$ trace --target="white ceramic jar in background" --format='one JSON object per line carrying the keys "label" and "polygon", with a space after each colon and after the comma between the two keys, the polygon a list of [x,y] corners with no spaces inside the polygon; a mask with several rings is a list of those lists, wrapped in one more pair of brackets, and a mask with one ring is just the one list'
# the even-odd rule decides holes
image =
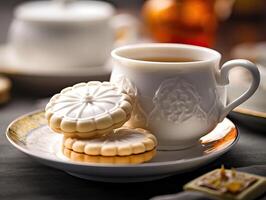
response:
{"label": "white ceramic jar in background", "polygon": [[37,1],[24,3],[16,8],[15,15],[9,30],[8,39],[8,44],[18,63],[22,66],[30,68],[47,68],[51,69],[56,68],[67,68],[90,67],[100,66],[104,64],[110,56],[110,52],[113,47],[114,41],[114,29],[111,24],[115,11],[114,7],[109,3],[97,1],[80,1],[58,0],[56,1]]}
{"label": "white ceramic jar in background", "polygon": [[[228,61],[220,69],[219,64],[221,57],[219,53],[214,50],[197,46],[176,44],[139,44],[121,47],[112,51],[112,56],[115,60],[111,77],[111,82],[117,84],[131,95],[136,97],[136,104],[134,107],[133,114],[128,124],[132,126],[150,129],[157,137],[159,144],[159,149],[166,150],[180,149],[192,146],[198,142],[200,138],[215,128],[218,123],[222,121],[231,110],[248,99],[256,90],[259,84],[260,78],[259,72],[256,65],[246,60],[241,59]],[[226,91],[222,88],[229,83],[228,76],[231,69],[240,66],[249,71],[252,77],[251,86],[247,91],[235,100],[227,105],[223,102],[226,97]],[[184,61],[177,62],[157,61],[161,58],[170,58],[189,59],[193,60],[189,62]]]}

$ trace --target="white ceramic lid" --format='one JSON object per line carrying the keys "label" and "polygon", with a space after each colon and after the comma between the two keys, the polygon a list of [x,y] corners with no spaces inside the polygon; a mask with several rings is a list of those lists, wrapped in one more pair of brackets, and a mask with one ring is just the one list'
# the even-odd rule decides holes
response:
{"label": "white ceramic lid", "polygon": [[40,1],[30,2],[24,3],[17,7],[15,11],[15,17],[19,19],[30,21],[43,22],[90,22],[109,19],[114,13],[114,7],[108,3],[104,2],[96,1],[85,1],[63,0],[52,0],[50,1]]}

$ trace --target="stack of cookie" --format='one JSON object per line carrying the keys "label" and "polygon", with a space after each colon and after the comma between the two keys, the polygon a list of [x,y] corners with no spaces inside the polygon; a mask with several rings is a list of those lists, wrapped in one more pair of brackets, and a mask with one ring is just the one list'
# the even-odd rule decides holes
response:
{"label": "stack of cookie", "polygon": [[[114,162],[122,161],[124,163],[126,159],[118,159],[119,157],[130,157],[128,163],[136,163],[132,156],[136,154],[140,158],[140,154],[154,150],[157,144],[156,138],[148,131],[137,127],[133,128],[123,126],[129,119],[131,115],[134,102],[134,98],[115,84],[108,82],[102,82],[93,81],[86,83],[80,83],[64,89],[58,94],[54,95],[50,100],[45,109],[49,127],[56,132],[64,134],[63,151],[67,156],[80,160],[93,160],[100,163],[104,160],[111,160]],[[153,157],[154,153],[149,153],[149,156],[142,159],[138,159],[138,162],[143,162]],[[94,159],[96,158],[91,156],[109,157],[109,159]],[[117,159],[110,159],[110,157],[117,157]]]}

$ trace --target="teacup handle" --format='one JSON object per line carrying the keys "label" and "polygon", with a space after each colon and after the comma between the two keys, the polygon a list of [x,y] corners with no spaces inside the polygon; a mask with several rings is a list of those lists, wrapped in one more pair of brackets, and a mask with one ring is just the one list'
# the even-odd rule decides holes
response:
{"label": "teacup handle", "polygon": [[220,73],[220,77],[219,82],[221,85],[225,85],[229,84],[229,72],[232,68],[237,67],[242,67],[249,71],[252,76],[252,81],[250,87],[239,97],[227,105],[225,107],[221,112],[219,121],[222,121],[230,111],[245,101],[251,96],[252,96],[258,87],[260,82],[260,74],[258,69],[256,65],[253,63],[247,60],[241,59],[237,59],[226,62],[221,68]]}

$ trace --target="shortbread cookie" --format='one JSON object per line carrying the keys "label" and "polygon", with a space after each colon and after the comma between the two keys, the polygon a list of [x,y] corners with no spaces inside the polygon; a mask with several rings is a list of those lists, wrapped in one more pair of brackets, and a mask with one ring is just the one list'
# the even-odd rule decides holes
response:
{"label": "shortbread cookie", "polygon": [[151,160],[156,154],[156,150],[154,149],[150,151],[141,154],[126,156],[93,156],[75,152],[66,148],[63,149],[63,154],[71,160],[76,162],[91,163],[96,163],[115,164],[138,164],[146,162]]}
{"label": "shortbread cookie", "polygon": [[115,130],[111,133],[97,138],[83,140],[75,138],[64,138],[64,147],[79,153],[84,153],[88,155],[114,156],[126,156],[130,155],[143,153],[147,151],[153,150],[157,145],[157,141],[154,135],[143,129],[132,129],[123,127]]}
{"label": "shortbread cookie", "polygon": [[49,125],[51,129],[57,132],[62,133],[67,137],[89,138],[98,135],[102,135],[110,132],[115,128],[121,127],[130,117],[132,109],[132,101],[131,97],[120,89],[115,85],[109,82],[104,82],[93,81],[86,83],[80,83],[64,89],[58,94],[54,95],[46,106],[45,113]]}
{"label": "shortbread cookie", "polygon": [[8,78],[1,76],[0,77],[0,104],[6,103],[10,98],[10,96],[11,82]]}
{"label": "shortbread cookie", "polygon": [[255,199],[266,191],[266,178],[264,177],[242,172],[238,172],[233,169],[231,170],[227,170],[222,167],[221,169],[217,169],[206,174],[190,182],[184,186],[184,190],[193,190],[203,192],[218,199],[225,200],[250,200]]}

